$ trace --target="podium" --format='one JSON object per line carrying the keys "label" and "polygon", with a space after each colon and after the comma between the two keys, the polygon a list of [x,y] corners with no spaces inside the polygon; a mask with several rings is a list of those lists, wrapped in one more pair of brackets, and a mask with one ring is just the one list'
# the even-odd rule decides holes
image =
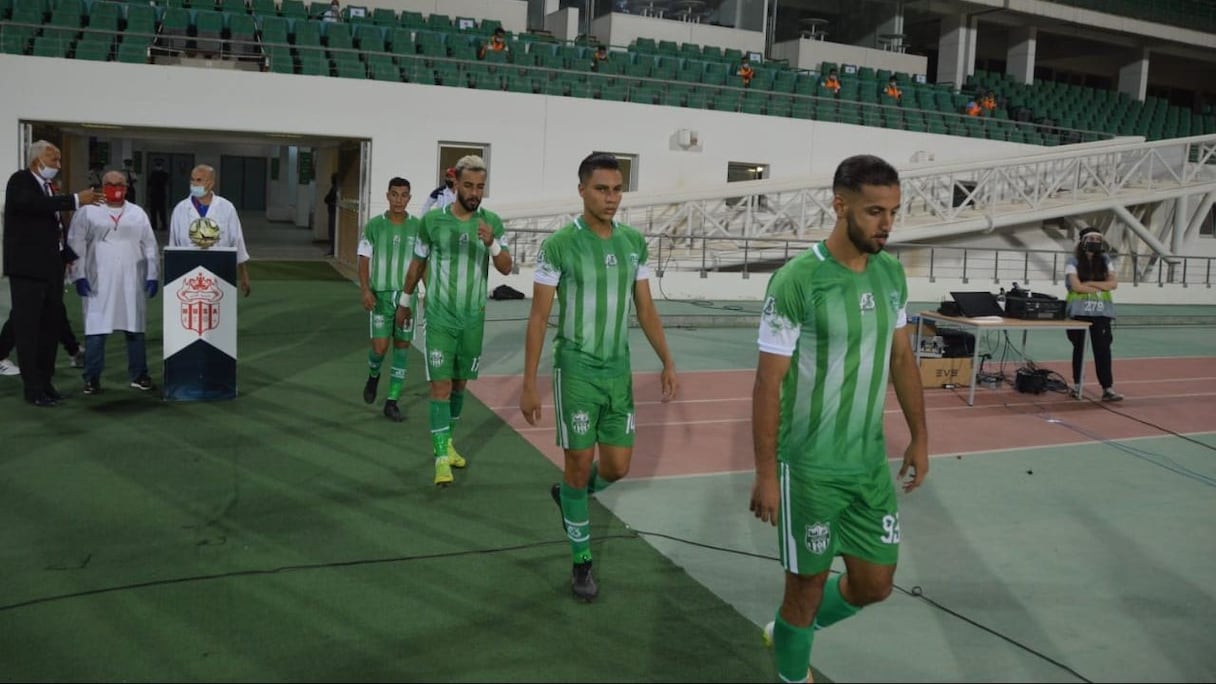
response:
{"label": "podium", "polygon": [[220,248],[203,249],[166,247],[164,251],[163,322],[163,395],[166,400],[185,401],[205,401],[231,399],[236,397],[237,325],[238,298],[236,250]]}

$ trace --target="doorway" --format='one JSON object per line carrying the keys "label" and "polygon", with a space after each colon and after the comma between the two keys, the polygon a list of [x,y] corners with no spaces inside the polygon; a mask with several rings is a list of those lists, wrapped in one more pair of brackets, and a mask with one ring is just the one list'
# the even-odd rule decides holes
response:
{"label": "doorway", "polygon": [[[144,175],[145,182],[151,169],[155,168],[155,161],[160,159],[168,173],[167,194],[168,207],[172,207],[181,199],[189,195],[189,179],[195,164],[193,154],[185,153],[151,152],[147,154],[147,171]],[[144,197],[151,197],[146,193]]]}
{"label": "doorway", "polygon": [[267,181],[267,159],[263,157],[255,157],[222,155],[219,173],[219,194],[233,203],[237,210],[265,212],[266,207]]}

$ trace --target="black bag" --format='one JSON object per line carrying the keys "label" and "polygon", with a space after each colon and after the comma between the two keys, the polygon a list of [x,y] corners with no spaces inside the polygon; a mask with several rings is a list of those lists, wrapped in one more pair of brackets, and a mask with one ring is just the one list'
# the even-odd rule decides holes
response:
{"label": "black bag", "polygon": [[507,285],[503,284],[495,288],[492,292],[490,298],[496,300],[516,300],[525,299],[525,294]]}

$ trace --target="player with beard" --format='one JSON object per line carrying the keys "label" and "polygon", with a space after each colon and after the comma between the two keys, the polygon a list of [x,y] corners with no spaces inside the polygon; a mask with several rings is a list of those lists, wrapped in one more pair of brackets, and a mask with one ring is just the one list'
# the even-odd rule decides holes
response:
{"label": "player with beard", "polygon": [[[765,627],[782,681],[806,681],[815,631],[853,615],[865,606],[884,600],[891,592],[900,538],[898,506],[883,435],[883,412],[889,375],[912,438],[898,473],[905,493],[920,486],[928,471],[928,439],[920,379],[906,325],[907,284],[900,262],[883,251],[901,201],[899,173],[881,158],[865,155],[845,159],[835,171],[833,207],[838,219],[830,236],[781,268],[769,283],[759,329],[759,359],[753,394],[754,483],[750,507],[755,516],[778,527],[780,557],[785,573],[784,597],[774,622]],[[835,556],[843,556],[846,572],[827,580]]]}
{"label": "player with beard", "polygon": [[430,383],[430,425],[435,461],[435,485],[446,486],[453,482],[452,468],[463,468],[467,462],[455,449],[451,436],[461,415],[467,382],[478,377],[484,332],[489,261],[503,276],[511,273],[512,259],[505,245],[503,224],[497,215],[481,207],[488,174],[481,157],[470,155],[460,159],[455,166],[456,201],[423,217],[396,315],[399,327],[408,326],[413,316],[410,300],[424,271],[426,279],[426,357]]}

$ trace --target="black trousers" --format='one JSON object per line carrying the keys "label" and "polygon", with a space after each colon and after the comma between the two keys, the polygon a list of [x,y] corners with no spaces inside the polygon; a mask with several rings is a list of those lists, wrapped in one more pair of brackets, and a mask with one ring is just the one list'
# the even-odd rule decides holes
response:
{"label": "black trousers", "polygon": [[[1076,320],[1091,322],[1089,333],[1098,380],[1103,389],[1113,388],[1112,360],[1111,349],[1113,338],[1111,326],[1112,319],[1107,317],[1096,317],[1074,316]],[[1084,359],[1083,355],[1086,330],[1066,330],[1067,336],[1073,346],[1072,364],[1073,380],[1074,384],[1079,383]]]}
{"label": "black trousers", "polygon": [[167,198],[163,195],[151,194],[148,206],[148,213],[153,230],[156,231],[167,230],[169,226],[167,207]]}
{"label": "black trousers", "polygon": [[26,399],[33,399],[43,395],[52,387],[51,378],[65,314],[62,283],[10,275],[10,283],[12,307],[11,318]]}
{"label": "black trousers", "polygon": [[[67,315],[65,302],[62,313],[63,319],[59,340],[65,352],[70,356],[74,356],[81,351],[81,345],[72,330]],[[0,329],[0,359],[7,359],[12,353],[15,347],[15,337],[13,331],[12,314]]]}

